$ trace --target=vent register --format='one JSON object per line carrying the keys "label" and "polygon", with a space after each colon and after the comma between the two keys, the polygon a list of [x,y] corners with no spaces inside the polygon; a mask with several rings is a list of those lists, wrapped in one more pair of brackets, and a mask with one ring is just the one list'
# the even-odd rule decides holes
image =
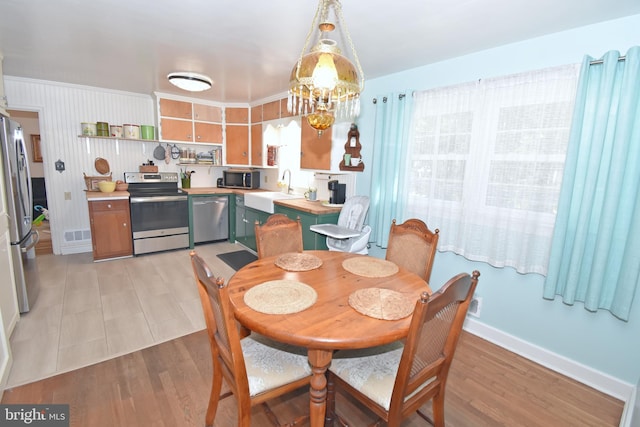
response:
{"label": "vent register", "polygon": [[91,233],[89,229],[83,230],[66,230],[64,233],[64,238],[65,242],[89,241],[91,240]]}

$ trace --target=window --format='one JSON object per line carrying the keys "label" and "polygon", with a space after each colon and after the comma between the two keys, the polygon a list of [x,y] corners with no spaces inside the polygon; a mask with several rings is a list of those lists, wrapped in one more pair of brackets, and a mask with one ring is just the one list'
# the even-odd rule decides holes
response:
{"label": "window", "polygon": [[495,266],[511,266],[523,273],[533,272],[545,274],[571,121],[578,71],[577,64],[486,80],[416,93],[412,120],[406,182],[410,182],[406,210],[407,216],[425,219],[430,228],[440,228],[440,249],[453,251],[470,259],[487,262]]}

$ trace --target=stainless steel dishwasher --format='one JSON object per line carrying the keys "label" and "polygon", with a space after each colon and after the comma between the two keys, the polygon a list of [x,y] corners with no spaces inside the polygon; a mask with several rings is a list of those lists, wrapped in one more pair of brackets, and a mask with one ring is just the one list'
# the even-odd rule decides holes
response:
{"label": "stainless steel dishwasher", "polygon": [[205,197],[192,197],[193,231],[194,243],[199,243],[220,240],[225,240],[229,238],[228,196],[207,196]]}

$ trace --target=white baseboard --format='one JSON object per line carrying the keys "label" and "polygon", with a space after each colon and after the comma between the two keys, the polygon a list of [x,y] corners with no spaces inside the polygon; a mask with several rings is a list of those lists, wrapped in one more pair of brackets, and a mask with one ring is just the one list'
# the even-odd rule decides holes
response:
{"label": "white baseboard", "polygon": [[631,395],[625,404],[624,410],[622,415],[621,420],[619,427],[638,427],[640,424],[640,405],[638,402],[638,390],[637,386],[633,388]]}
{"label": "white baseboard", "polygon": [[634,385],[623,381],[562,356],[513,336],[468,317],[463,328],[468,332],[471,333],[550,369],[625,402],[627,407],[634,390]]}
{"label": "white baseboard", "polygon": [[61,254],[64,255],[77,254],[81,253],[92,252],[93,250],[92,245],[90,240],[88,243],[78,244],[65,244],[61,245]]}

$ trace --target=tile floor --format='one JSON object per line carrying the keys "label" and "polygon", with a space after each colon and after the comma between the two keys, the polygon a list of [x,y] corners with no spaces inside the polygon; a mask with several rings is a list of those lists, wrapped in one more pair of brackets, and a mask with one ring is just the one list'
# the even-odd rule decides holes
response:
{"label": "tile floor", "polygon": [[[22,315],[10,339],[13,356],[13,364],[8,380],[8,387],[20,385],[102,361],[203,329],[205,325],[189,258],[189,250],[176,250],[111,261],[94,262],[90,253],[60,256],[52,255],[39,255],[38,262],[41,284],[41,292],[31,311]],[[207,262],[216,275],[229,279],[235,271],[218,259],[216,254],[243,249],[239,246],[226,242],[195,246],[196,250]]]}

